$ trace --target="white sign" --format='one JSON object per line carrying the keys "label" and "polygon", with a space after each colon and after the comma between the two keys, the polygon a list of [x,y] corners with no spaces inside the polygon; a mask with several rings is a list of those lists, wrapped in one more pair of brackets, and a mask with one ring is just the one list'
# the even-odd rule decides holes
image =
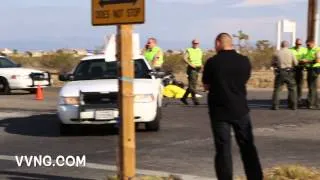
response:
{"label": "white sign", "polygon": [[279,50],[281,45],[282,33],[291,33],[291,43],[293,47],[295,45],[296,33],[296,23],[297,22],[284,19],[285,20],[278,21],[277,26],[277,50]]}
{"label": "white sign", "polygon": [[292,33],[296,31],[296,23],[293,21],[285,20],[284,19],[282,23],[283,25],[283,32],[285,32]]}
{"label": "white sign", "polygon": [[[104,53],[106,58],[110,60],[116,60],[116,56],[115,58],[116,52],[116,36],[117,35],[113,34],[105,39],[105,44],[106,42],[105,47]],[[139,34],[135,33],[133,33],[132,36],[132,42],[133,58],[134,58],[140,55],[141,52],[140,47],[140,38]]]}

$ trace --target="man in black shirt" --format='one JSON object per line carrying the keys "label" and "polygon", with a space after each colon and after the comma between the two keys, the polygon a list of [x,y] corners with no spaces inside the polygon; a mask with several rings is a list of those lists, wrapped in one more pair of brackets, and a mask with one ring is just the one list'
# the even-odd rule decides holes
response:
{"label": "man in black shirt", "polygon": [[251,73],[251,65],[248,58],[237,53],[232,46],[232,37],[226,33],[220,33],[216,39],[216,50],[218,53],[213,57],[208,59],[204,67],[202,81],[204,85],[205,89],[209,91],[208,98],[209,111],[216,149],[215,164],[216,173],[219,180],[232,180],[233,178],[232,158],[231,149],[231,126],[234,130],[236,139],[240,149],[242,159],[247,177],[248,180],[263,180],[263,174],[257,151],[255,146],[248,106],[246,96],[246,84],[250,77]]}

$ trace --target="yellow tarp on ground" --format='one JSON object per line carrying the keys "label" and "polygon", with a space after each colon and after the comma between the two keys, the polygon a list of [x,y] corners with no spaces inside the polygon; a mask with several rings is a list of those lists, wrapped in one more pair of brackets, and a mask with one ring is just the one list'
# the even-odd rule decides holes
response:
{"label": "yellow tarp on ground", "polygon": [[[178,86],[174,85],[166,85],[168,86],[164,87],[163,91],[163,95],[168,98],[174,98],[178,99],[182,98],[186,91],[186,90]],[[191,97],[191,95],[190,93],[188,97]],[[200,97],[202,96],[198,95],[196,96]]]}

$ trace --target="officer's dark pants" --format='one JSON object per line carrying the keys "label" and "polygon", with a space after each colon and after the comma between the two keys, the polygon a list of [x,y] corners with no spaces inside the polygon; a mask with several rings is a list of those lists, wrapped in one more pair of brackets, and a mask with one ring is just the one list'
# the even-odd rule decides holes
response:
{"label": "officer's dark pants", "polygon": [[187,68],[188,82],[188,87],[183,97],[183,99],[186,99],[189,95],[190,94],[192,95],[192,99],[195,101],[197,101],[196,96],[196,91],[198,79],[200,68],[195,68],[189,67]]}
{"label": "officer's dark pants", "polygon": [[213,132],[216,151],[215,162],[215,168],[218,180],[233,180],[233,169],[231,149],[232,149],[231,136],[231,128],[233,128],[238,146],[239,146],[242,160],[248,180],[263,180],[263,175],[261,166],[256,148],[254,144],[254,137],[253,137],[251,121],[249,114],[240,119],[236,119],[232,121],[219,121],[211,117],[211,121],[212,131]]}
{"label": "officer's dark pants", "polygon": [[308,68],[307,71],[308,72],[307,75],[308,91],[308,106],[317,106],[318,101],[317,86],[317,81],[318,75],[316,71],[316,69],[310,68]]}
{"label": "officer's dark pants", "polygon": [[293,108],[297,108],[297,96],[296,83],[294,77],[294,72],[291,70],[280,69],[275,72],[275,78],[274,85],[273,98],[272,96],[273,106],[274,108],[278,108],[279,106],[279,94],[282,86],[285,84],[287,85],[287,88],[289,92],[288,98],[289,96],[288,102],[290,107]]}
{"label": "officer's dark pants", "polygon": [[297,95],[298,103],[301,99],[302,95],[303,84],[304,80],[303,77],[304,67],[301,67],[299,66],[295,68],[295,79],[297,86]]}

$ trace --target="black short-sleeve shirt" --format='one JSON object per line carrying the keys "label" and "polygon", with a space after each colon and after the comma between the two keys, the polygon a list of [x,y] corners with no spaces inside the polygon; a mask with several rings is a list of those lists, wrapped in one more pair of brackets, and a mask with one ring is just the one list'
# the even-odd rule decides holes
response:
{"label": "black short-sleeve shirt", "polygon": [[245,115],[248,114],[249,110],[246,97],[247,95],[246,84],[250,77],[251,73],[251,65],[248,57],[239,54],[234,50],[225,50],[217,52],[218,54],[208,59],[204,67],[202,79],[203,84],[209,85],[208,102],[211,117],[215,120],[223,120],[221,121],[235,120],[239,119]]}

